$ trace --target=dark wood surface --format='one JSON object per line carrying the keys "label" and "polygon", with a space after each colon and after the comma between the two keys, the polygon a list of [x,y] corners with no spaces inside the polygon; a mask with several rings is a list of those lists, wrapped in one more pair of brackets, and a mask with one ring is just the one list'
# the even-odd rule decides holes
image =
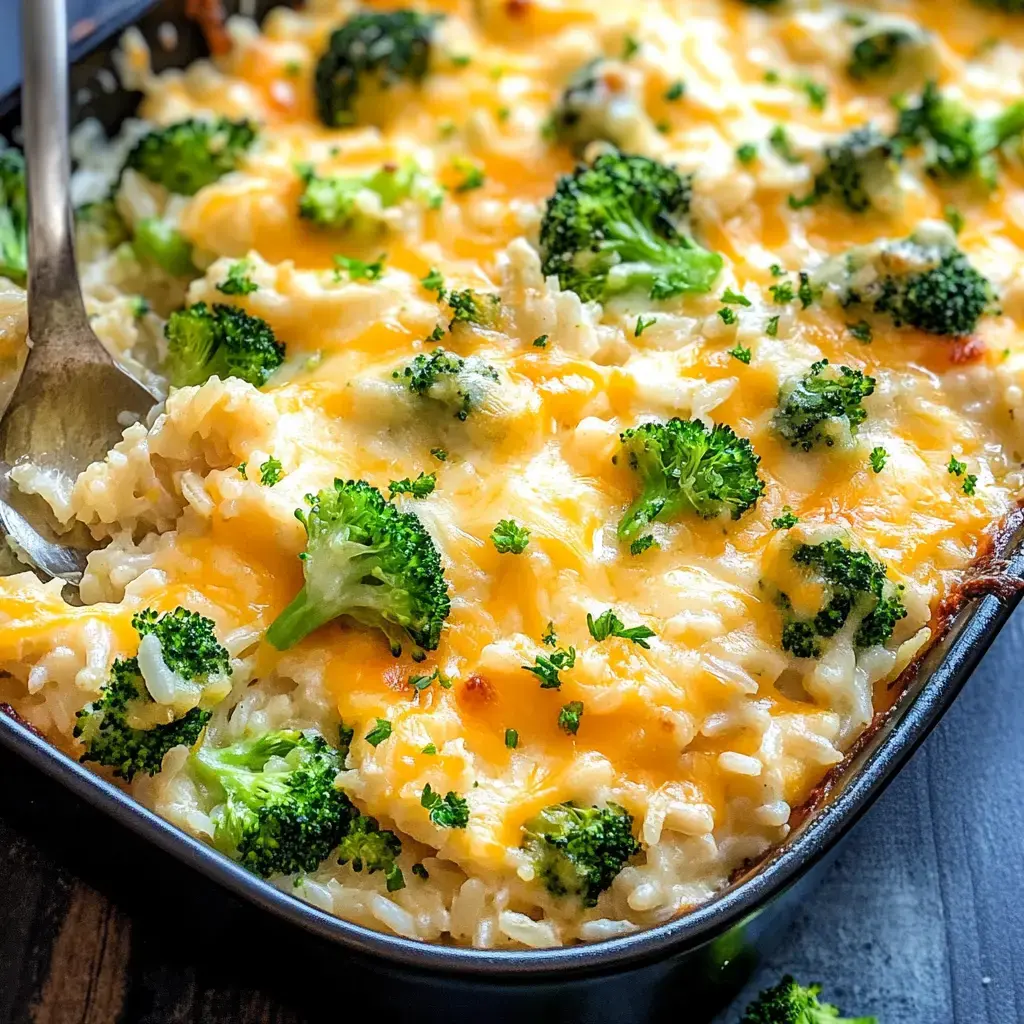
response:
{"label": "dark wood surface", "polygon": [[[851,1012],[879,1014],[883,1024],[1015,1024],[1024,1018],[1024,609],[1004,633],[950,714],[847,842],[839,859],[767,964],[763,964],[721,1024],[736,1024],[744,999],[786,971],[824,984],[826,995]],[[352,982],[342,955],[249,909],[89,809],[16,759],[0,750],[0,1024],[77,1024],[221,1022],[265,1024],[351,1020],[344,989]],[[15,0],[0,0],[0,93],[17,80]],[[97,0],[69,0],[73,19],[95,9]]]}

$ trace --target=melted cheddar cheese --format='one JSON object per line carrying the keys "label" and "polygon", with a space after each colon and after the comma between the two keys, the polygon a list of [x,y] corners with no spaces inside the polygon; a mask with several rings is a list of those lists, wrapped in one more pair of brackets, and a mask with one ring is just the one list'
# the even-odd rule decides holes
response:
{"label": "melted cheddar cheese", "polygon": [[[74,710],[96,692],[114,655],[134,653],[133,611],[184,605],[213,617],[246,682],[210,730],[231,738],[253,723],[356,729],[342,786],[363,811],[400,832],[409,862],[428,858],[432,879],[390,896],[378,880],[327,864],[301,894],[343,916],[418,937],[503,946],[600,938],[668,918],[710,897],[739,865],[785,837],[788,817],[890,698],[887,687],[929,639],[932,614],[1019,495],[1024,403],[1024,165],[1006,153],[994,190],[942,186],[906,163],[896,209],[852,214],[829,202],[794,210],[787,199],[812,187],[807,161],[789,163],[765,141],[778,125],[806,152],[869,121],[891,131],[895,117],[888,95],[849,78],[847,6],[795,2],[774,13],[734,0],[440,0],[415,6],[443,14],[430,71],[420,86],[396,85],[378,125],[328,129],[315,117],[315,61],[353,4],[315,0],[300,11],[276,9],[261,28],[233,19],[231,53],[180,72],[152,73],[138,36],[126,38],[122,63],[145,94],[139,116],[157,125],[209,114],[254,120],[261,134],[240,168],[185,200],[129,173],[117,200],[128,222],[159,210],[178,224],[205,270],[181,292],[106,253],[84,261],[87,298],[100,336],[122,358],[157,368],[163,317],[181,302],[233,302],[269,323],[288,351],[284,366],[261,391],[234,378],[173,391],[150,424],[130,426],[117,450],[51,501],[65,522],[83,522],[105,547],[92,556],[78,608],[24,574],[0,581],[0,694],[71,750]],[[726,264],[712,292],[657,304],[640,295],[588,305],[541,274],[536,232],[545,201],[575,158],[543,129],[571,74],[598,56],[621,62],[638,108],[628,130],[638,151],[693,175],[693,233]],[[453,606],[438,649],[422,664],[391,656],[382,635],[341,619],[279,653],[261,635],[302,586],[302,499],[338,478],[388,482],[435,472],[438,486],[425,500],[397,499],[420,517],[441,552]],[[794,275],[856,245],[905,236],[952,205],[965,221],[958,243],[1000,296],[968,344],[873,320],[870,344],[856,339],[843,309],[772,301],[773,264]],[[767,488],[754,508],[736,521],[683,516],[654,524],[657,547],[634,557],[614,530],[638,483],[618,453],[623,429],[674,416],[728,424],[753,444]],[[798,612],[815,613],[822,590],[792,570],[792,541],[840,535],[884,563],[908,610],[888,645],[857,653],[847,640],[815,662],[782,650],[779,590]],[[644,850],[590,911],[544,894],[520,848],[523,823],[547,805],[618,802],[633,815]],[[940,82],[984,114],[1018,99],[1024,70],[1024,20],[962,3],[880,0],[865,7],[908,19],[935,33]],[[458,324],[442,343],[462,356],[479,355],[499,371],[500,400],[464,422],[431,413],[391,375],[423,351],[445,312],[419,280],[436,267],[449,287],[500,295],[498,329]],[[409,158],[448,190],[438,209],[403,209],[384,234],[365,243],[299,218],[300,163],[327,173],[361,174]],[[866,419],[849,445],[808,453],[789,446],[772,428],[782,383],[821,358],[875,377]],[[133,791],[182,826],[204,835],[179,759]],[[578,658],[555,692],[530,673],[550,626]],[[648,650],[622,637],[595,642],[586,621],[606,609],[655,631]],[[420,803],[424,786],[468,800],[468,828],[438,829]],[[531,531],[522,555],[499,554],[489,537],[498,520],[511,518]],[[355,281],[333,271],[335,255],[386,260],[380,279]],[[216,288],[236,260],[245,259],[258,290],[228,299]],[[275,456],[284,476],[271,488],[237,472]],[[575,700],[586,709],[575,736],[558,728],[559,707]],[[15,293],[0,330],[12,345],[25,335]],[[142,291],[156,310],[135,325],[125,313],[126,296]],[[719,315],[726,288],[746,296],[733,324]],[[408,680],[436,669],[453,683],[414,691]],[[946,466],[953,455],[978,479],[972,495]],[[391,738],[374,747],[363,739],[377,718],[391,722]],[[771,525],[787,506],[800,520],[791,532]],[[481,187],[459,190],[468,165],[482,172]],[[736,160],[743,143],[758,144],[755,161]],[[880,473],[867,457],[878,446],[888,454]]]}

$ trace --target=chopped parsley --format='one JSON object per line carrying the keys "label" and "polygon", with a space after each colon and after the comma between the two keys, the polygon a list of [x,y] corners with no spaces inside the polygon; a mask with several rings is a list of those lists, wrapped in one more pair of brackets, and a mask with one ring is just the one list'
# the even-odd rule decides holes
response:
{"label": "chopped parsley", "polygon": [[538,654],[534,666],[523,666],[524,670],[534,674],[541,682],[541,688],[559,689],[561,685],[560,672],[571,668],[575,665],[576,657],[576,651],[573,646],[567,649],[559,648],[554,650],[550,655]]}
{"label": "chopped parsley", "polygon": [[737,343],[738,344],[728,351],[728,354],[742,363],[749,365],[752,357],[752,350]]}
{"label": "chopped parsley", "polygon": [[437,293],[439,302],[445,294],[445,283],[444,278],[440,271],[436,268],[431,268],[425,276],[419,280],[421,284],[427,291],[433,291]]}
{"label": "chopped parsley", "polygon": [[738,317],[735,311],[731,308],[726,306],[721,308],[717,312],[717,314],[726,325],[735,325],[738,321]]}
{"label": "chopped parsley", "polygon": [[796,86],[804,92],[807,97],[812,108],[818,111],[824,110],[828,100],[828,88],[806,76],[801,76],[795,82]]}
{"label": "chopped parsley", "polygon": [[332,258],[335,266],[334,275],[335,281],[340,281],[345,274],[352,281],[362,280],[377,281],[381,276],[384,269],[386,255],[382,254],[376,261],[369,262],[356,258],[337,254]]}
{"label": "chopped parsley", "polygon": [[782,125],[776,125],[769,134],[768,139],[769,145],[786,163],[793,164],[800,163],[800,158],[795,152],[788,134]]}
{"label": "chopped parsley", "polygon": [[748,165],[752,163],[757,159],[758,153],[758,149],[756,143],[746,142],[737,147],[736,151],[736,156],[739,162],[744,165]]}
{"label": "chopped parsley", "polygon": [[557,646],[557,633],[556,633],[553,621],[549,620],[544,632],[541,637],[542,643],[553,647]]}
{"label": "chopped parsley", "polygon": [[578,731],[582,715],[585,707],[581,701],[571,701],[563,706],[560,710],[558,718],[558,725],[561,730],[569,735],[575,735]]}
{"label": "chopped parsley", "polygon": [[880,473],[883,469],[889,456],[885,448],[877,445],[870,453],[869,457],[872,469],[876,474]]}
{"label": "chopped parsley", "polygon": [[272,456],[260,465],[260,483],[265,486],[272,487],[283,477],[283,466],[279,460]]}
{"label": "chopped parsley", "polygon": [[366,741],[375,747],[390,737],[392,733],[392,726],[390,721],[386,719],[376,718],[374,728],[367,733],[365,737]]}
{"label": "chopped parsley", "polygon": [[532,343],[532,347],[542,348],[546,348],[549,340],[549,335],[543,334],[534,339]]}
{"label": "chopped parsley", "polygon": [[454,164],[455,168],[462,176],[462,180],[455,186],[454,191],[458,193],[463,193],[482,188],[486,181],[486,176],[482,168],[465,159],[455,159]]}
{"label": "chopped parsley", "polygon": [[630,555],[637,556],[647,551],[649,548],[658,546],[656,541],[653,535],[648,534],[640,537],[633,541],[630,545]]}
{"label": "chopped parsley", "polygon": [[516,749],[519,741],[518,731],[512,728],[506,728],[504,736],[504,744],[509,749]]}
{"label": "chopped parsley", "polygon": [[766,334],[771,337],[777,337],[780,318],[779,314],[770,317],[766,323],[765,330]]}
{"label": "chopped parsley", "polygon": [[641,314],[637,319],[637,320],[634,330],[634,336],[638,338],[642,335],[645,330],[655,324],[657,320],[656,316],[645,320]]}
{"label": "chopped parsley", "polygon": [[470,813],[465,799],[450,790],[443,799],[439,793],[434,792],[428,782],[423,791],[421,797],[421,805],[429,811],[429,817],[432,823],[439,827],[446,828],[467,828]]}
{"label": "chopped parsley", "polygon": [[752,304],[751,300],[744,295],[736,292],[729,288],[727,288],[721,297],[721,301],[726,304],[750,307]]}
{"label": "chopped parsley", "polygon": [[976,493],[977,474],[967,474],[967,463],[959,460],[952,454],[947,469],[949,473],[958,477],[963,477],[962,486],[962,490],[965,495],[972,496]]}
{"label": "chopped parsley", "polygon": [[587,618],[588,629],[594,640],[600,642],[610,637],[626,638],[644,649],[650,650],[649,638],[656,636],[655,632],[645,625],[626,628],[613,609],[609,608],[595,619],[592,614],[588,613]]}

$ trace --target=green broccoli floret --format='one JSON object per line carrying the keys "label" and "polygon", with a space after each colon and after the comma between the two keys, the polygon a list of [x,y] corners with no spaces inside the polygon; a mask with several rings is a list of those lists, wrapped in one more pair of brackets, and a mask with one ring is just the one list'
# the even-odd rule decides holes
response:
{"label": "green broccoli floret", "polygon": [[450,611],[448,590],[438,551],[418,518],[385,500],[379,491],[364,481],[335,481],[333,486],[308,497],[310,511],[296,510],[296,515],[306,528],[308,539],[303,559],[305,585],[269,628],[265,639],[280,651],[290,648],[318,627],[343,615],[384,632],[395,656],[401,653],[404,633],[420,648],[433,651],[438,646],[441,629]]}
{"label": "green broccoli floret", "polygon": [[759,459],[748,440],[739,436],[727,425],[719,424],[708,430],[701,421],[674,418],[666,422],[654,421],[621,433],[623,449],[629,465],[640,477],[641,493],[619,521],[618,534],[623,541],[633,538],[647,525],[657,519],[671,519],[685,513],[693,513],[705,518],[714,518],[726,512],[735,520],[755,504],[765,487],[757,472]]}
{"label": "green broccoli floret", "polygon": [[[227,695],[231,670],[228,654],[216,638],[214,623],[209,619],[180,607],[162,616],[150,608],[133,616],[132,624],[140,637],[140,655],[146,659],[147,668],[160,660],[171,675],[166,677],[157,670],[151,679],[143,678],[139,656],[114,660],[109,679],[98,698],[78,712],[74,733],[85,747],[81,762],[93,761],[114,769],[114,775],[131,781],[136,774],[154,775],[160,771],[165,754],[176,745],[193,746],[212,714],[204,705],[215,703]],[[181,714],[181,702],[193,705]]]}
{"label": "green broccoli floret", "polygon": [[755,1001],[746,1010],[740,1024],[878,1024],[876,1017],[841,1017],[836,1006],[819,1002],[818,995],[821,989],[820,985],[802,986],[787,974],[776,987],[761,992]]}
{"label": "green broccoli floret", "polygon": [[547,205],[539,233],[544,274],[557,276],[562,288],[572,290],[585,300],[606,301],[618,294],[641,291],[659,300],[687,293],[706,293],[713,285],[723,265],[722,257],[699,247],[684,231],[691,200],[691,180],[672,168],[641,156],[628,156],[615,152],[602,154],[590,167],[582,165],[572,174],[561,177]]}
{"label": "green broccoli floret", "polygon": [[25,168],[23,156],[18,149],[9,148],[0,150],[0,274],[19,284],[25,284],[27,272],[27,241],[28,219]]}
{"label": "green broccoli floret", "polygon": [[477,356],[463,358],[442,348],[437,348],[428,355],[419,353],[402,371],[393,371],[393,378],[404,382],[412,394],[432,399],[451,411],[455,418],[465,421],[471,413],[481,406],[500,378],[496,370]]}
{"label": "green broccoli floret", "polygon": [[815,177],[812,191],[807,197],[799,199],[791,198],[790,203],[793,207],[810,206],[827,199],[842,205],[852,212],[863,213],[870,209],[891,209],[898,199],[898,175],[902,154],[899,146],[872,125],[865,125],[825,147],[822,154],[822,166]]}
{"label": "green broccoli floret", "polygon": [[355,14],[331,35],[327,49],[318,62],[315,74],[315,90],[318,116],[328,127],[340,127],[354,124],[358,120],[356,106],[360,99],[369,99],[403,81],[419,85],[428,72],[435,28],[440,18],[407,10],[388,12],[364,12]]}
{"label": "green broccoli floret", "polygon": [[556,139],[580,155],[591,142],[604,141],[618,147],[626,145],[632,133],[635,120],[642,111],[635,96],[626,88],[621,66],[603,59],[597,59],[581,67],[570,79],[551,117],[550,129]]}
{"label": "green broccoli floret", "polygon": [[128,155],[125,165],[174,193],[190,196],[238,168],[244,156],[257,137],[256,127],[248,120],[233,121],[225,118],[206,120],[190,118],[149,132],[138,141]]}
{"label": "green broccoli floret", "polygon": [[534,862],[537,877],[553,896],[578,898],[584,907],[594,906],[602,892],[608,888],[627,861],[642,849],[632,834],[633,818],[625,809],[611,802],[605,807],[580,807],[568,802],[549,806],[525,824],[522,845]]}
{"label": "green broccoli floret", "polygon": [[261,877],[315,870],[345,836],[356,814],[353,805],[335,785],[335,778],[344,766],[337,752],[316,731],[278,730],[220,748],[203,745],[190,757],[190,769],[212,807],[210,815],[215,825],[213,846]]}
{"label": "green broccoli floret", "polygon": [[881,16],[865,16],[865,21],[853,38],[847,70],[850,77],[860,82],[879,83],[887,88],[908,87],[919,84],[938,70],[939,56],[934,36],[910,20]]}
{"label": "green broccoli floret", "polygon": [[364,867],[369,875],[379,871],[384,872],[387,891],[391,892],[403,889],[406,885],[403,873],[398,861],[402,848],[401,841],[394,832],[380,829],[378,822],[371,817],[360,815],[353,819],[338,847],[338,864],[351,863],[353,870],[360,872]]}
{"label": "green broccoli floret", "polygon": [[263,385],[284,360],[285,346],[277,341],[272,329],[266,322],[234,306],[214,304],[212,308],[202,302],[172,313],[165,327],[168,347],[163,369],[171,384],[177,387],[201,384],[215,374],[222,379],[237,377],[258,387]]}
{"label": "green broccoli floret", "polygon": [[423,174],[413,162],[405,162],[399,165],[386,165],[372,174],[344,176],[319,176],[308,166],[302,166],[300,173],[305,187],[299,201],[299,215],[319,227],[365,234],[376,234],[384,227],[380,212],[393,207],[408,199],[418,200],[434,209],[442,198],[442,191]]}
{"label": "green broccoli floret", "polygon": [[847,366],[833,367],[825,358],[812,364],[808,374],[785,383],[780,391],[779,408],[773,422],[775,430],[794,447],[808,451],[820,444],[830,447],[856,433],[858,427],[868,416],[861,402],[875,391],[875,379]]}
{"label": "green broccoli floret", "polygon": [[172,276],[183,277],[194,275],[197,271],[192,259],[192,246],[186,237],[174,226],[161,218],[151,217],[140,220],[135,227],[133,249],[139,261],[157,266]]}
{"label": "green broccoli floret", "polygon": [[128,228],[121,217],[113,200],[109,198],[84,204],[75,211],[76,226],[80,229],[86,229],[92,232],[106,250],[113,250],[129,239]]}
{"label": "green broccoli floret", "polygon": [[865,306],[890,318],[896,327],[905,325],[940,336],[965,336],[971,334],[992,301],[992,288],[988,280],[975,269],[957,246],[951,228],[936,223],[904,240],[887,240],[850,250],[837,261],[831,261],[815,273],[815,284],[832,289],[843,307]]}
{"label": "green broccoli floret", "polygon": [[799,657],[819,657],[822,651],[820,640],[831,638],[844,626],[852,612],[862,617],[853,638],[854,647],[860,649],[886,643],[892,636],[896,623],[908,614],[900,597],[902,589],[888,581],[886,566],[870,557],[866,552],[854,550],[841,540],[833,539],[817,544],[799,544],[794,550],[793,561],[807,571],[823,588],[826,603],[812,619],[801,619],[794,616],[788,598],[783,595],[782,604],[785,614],[782,636],[782,648]]}
{"label": "green broccoli floret", "polygon": [[934,82],[929,82],[917,102],[901,110],[896,137],[906,146],[923,145],[927,173],[933,178],[943,180],[974,180],[986,188],[995,188],[998,176],[998,149],[1024,132],[1024,100],[1016,102],[994,117],[982,118],[976,116],[960,102],[943,95]]}

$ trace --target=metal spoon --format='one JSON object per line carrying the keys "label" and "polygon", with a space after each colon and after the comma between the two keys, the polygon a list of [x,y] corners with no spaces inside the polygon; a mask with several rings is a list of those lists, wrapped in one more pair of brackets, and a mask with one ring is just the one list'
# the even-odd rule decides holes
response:
{"label": "metal spoon", "polygon": [[12,465],[30,460],[65,490],[90,463],[99,459],[120,439],[124,413],[141,419],[157,399],[117,365],[90,328],[76,270],[70,188],[67,22],[64,0],[23,0],[23,122],[29,206],[28,287],[29,352],[18,384],[0,422],[0,526],[41,573],[78,584],[91,546],[88,537],[55,532],[52,513],[40,498],[22,494],[9,477]]}

